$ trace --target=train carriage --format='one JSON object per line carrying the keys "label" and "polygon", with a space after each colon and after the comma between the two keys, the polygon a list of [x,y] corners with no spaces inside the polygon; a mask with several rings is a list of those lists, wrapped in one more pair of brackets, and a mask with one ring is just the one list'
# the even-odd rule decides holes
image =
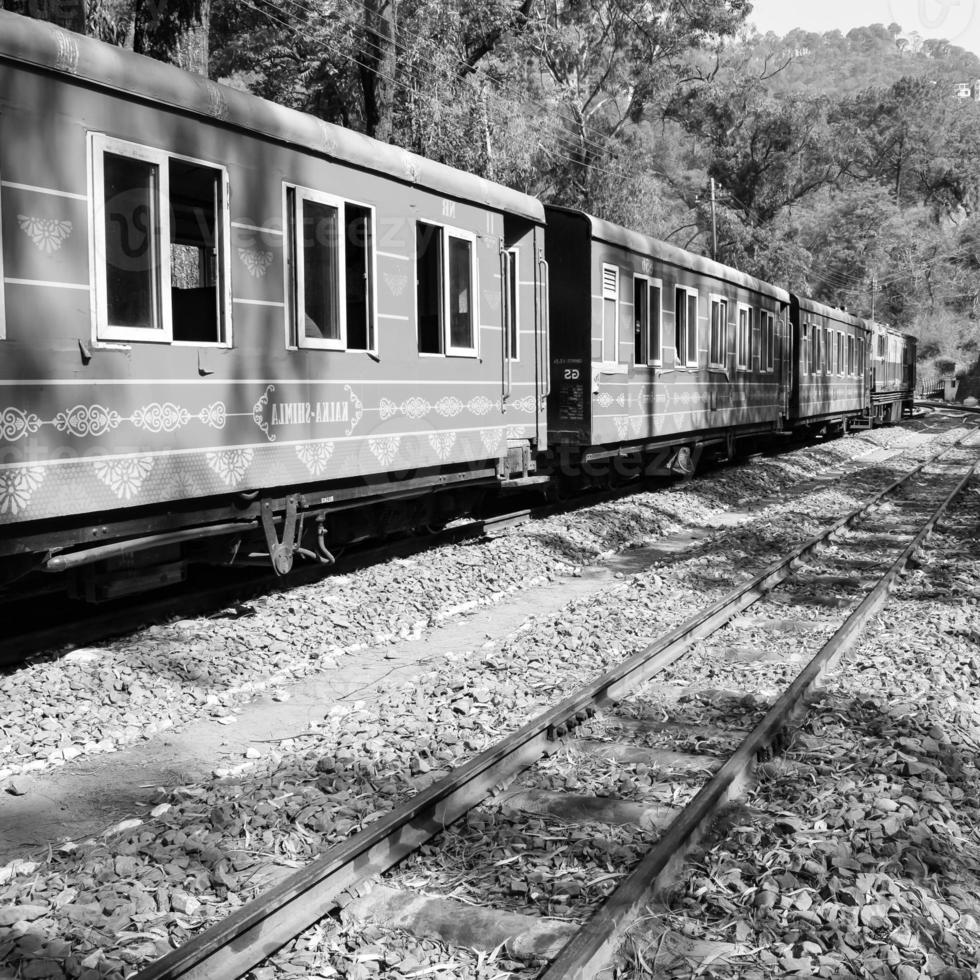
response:
{"label": "train carriage", "polygon": [[361,522],[413,521],[403,500],[442,490],[456,513],[464,492],[532,478],[536,453],[545,446],[545,273],[542,205],[530,197],[160,63],[25,17],[0,11],[0,579],[28,571],[83,568],[139,553],[153,583],[183,576],[187,549],[215,536],[222,554],[254,526],[279,572],[288,571],[297,548],[329,561],[331,542],[362,533]]}
{"label": "train carriage", "polygon": [[788,411],[789,369],[787,334],[788,292],[723,265],[576,210],[547,206],[547,252],[551,270],[551,333],[552,396],[549,402],[549,442],[569,460],[629,456],[651,457],[646,472],[661,472],[666,464],[683,471],[691,468],[704,448],[718,445],[730,453],[735,439],[780,430]]}
{"label": "train carriage", "polygon": [[832,429],[846,429],[850,421],[867,418],[869,395],[866,368],[871,332],[863,320],[845,311],[793,294],[791,302],[791,318],[795,359],[791,400],[791,424],[795,427],[807,427],[815,430]]}
{"label": "train carriage", "polygon": [[903,414],[910,414],[914,404],[915,370],[917,347],[915,338],[870,319],[867,323],[870,333],[871,354],[869,360],[870,386],[871,393],[870,417],[873,422],[889,422],[899,420]]}

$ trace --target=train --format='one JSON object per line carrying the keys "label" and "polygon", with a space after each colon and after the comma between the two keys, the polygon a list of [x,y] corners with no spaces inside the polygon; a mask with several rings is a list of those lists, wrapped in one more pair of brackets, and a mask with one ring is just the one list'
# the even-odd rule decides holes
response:
{"label": "train", "polygon": [[6,592],[55,581],[77,598],[97,603],[184,581],[191,566],[263,563],[286,576],[298,560],[329,564],[349,542],[448,522],[504,492],[526,489],[560,493],[576,481],[602,482],[614,474],[692,473],[704,453],[733,453],[748,441],[794,431],[827,432],[897,420],[913,406],[915,339],[629,229],[530,196],[184,71],[39,21],[0,10],[0,470],[0,587]]}

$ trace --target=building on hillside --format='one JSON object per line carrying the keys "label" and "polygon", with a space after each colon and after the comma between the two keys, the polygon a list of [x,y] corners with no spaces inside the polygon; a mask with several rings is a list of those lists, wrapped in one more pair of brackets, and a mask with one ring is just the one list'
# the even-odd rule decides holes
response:
{"label": "building on hillside", "polygon": [[976,101],[980,101],[980,79],[975,79],[971,81],[953,83],[953,89],[955,96],[963,98],[970,98]]}

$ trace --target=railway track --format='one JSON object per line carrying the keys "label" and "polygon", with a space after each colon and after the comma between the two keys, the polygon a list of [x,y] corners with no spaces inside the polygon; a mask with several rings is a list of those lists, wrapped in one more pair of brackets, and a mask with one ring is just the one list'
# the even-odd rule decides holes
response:
{"label": "railway track", "polygon": [[[0,646],[0,669],[14,666],[32,656],[64,646],[95,645],[169,619],[212,614],[232,604],[245,602],[263,595],[309,585],[335,574],[344,574],[397,558],[406,558],[436,547],[497,536],[534,520],[618,500],[649,489],[643,481],[637,481],[620,487],[588,490],[567,500],[551,503],[522,501],[523,506],[480,518],[458,521],[447,527],[423,534],[403,535],[381,542],[367,542],[339,555],[335,566],[312,565],[298,566],[288,576],[278,577],[267,569],[226,569],[207,581],[199,577],[184,586],[95,606],[59,601],[52,607],[51,596],[42,596],[36,601],[24,596],[0,605],[7,626]],[[777,455],[787,450],[786,445],[756,455]],[[805,443],[793,442],[795,448]]]}
{"label": "railway track", "polygon": [[[488,951],[504,943],[513,955],[544,966],[541,977],[594,977],[611,961],[624,928],[672,880],[686,851],[696,845],[714,815],[748,785],[756,759],[778,750],[789,728],[805,709],[805,697],[838,662],[883,604],[902,570],[971,479],[977,462],[976,447],[956,444],[886,486],[860,506],[703,611],[350,838],[326,850],[320,858],[143,971],[137,980],[240,977],[332,910],[344,905],[344,920],[352,927],[378,923],[452,945],[473,946],[475,936]],[[619,868],[606,877],[619,883],[585,921],[544,917],[530,895],[525,909],[510,897],[501,909],[479,909],[447,899],[432,899],[392,885],[400,875],[360,895],[366,884],[400,864],[411,880],[423,880],[445,830],[478,807],[495,813],[502,822],[544,818],[574,827],[576,823],[630,826],[648,839],[649,851],[631,868]],[[712,644],[724,643],[723,628],[749,611],[762,618],[816,605],[823,611],[822,633],[832,635],[806,654],[805,663],[775,699],[765,694],[765,711],[746,710],[746,724],[721,733],[721,740],[738,741],[729,757],[686,750],[695,734],[690,725],[652,717],[644,710],[644,696],[678,660],[696,650],[709,659]],[[548,767],[587,771],[597,760],[643,765],[658,775],[655,787],[684,806],[555,790]],[[681,748],[644,745],[649,737],[676,739]],[[454,835],[453,851],[473,856],[473,850],[460,845],[466,826]],[[748,706],[763,703],[749,688],[738,693]]]}

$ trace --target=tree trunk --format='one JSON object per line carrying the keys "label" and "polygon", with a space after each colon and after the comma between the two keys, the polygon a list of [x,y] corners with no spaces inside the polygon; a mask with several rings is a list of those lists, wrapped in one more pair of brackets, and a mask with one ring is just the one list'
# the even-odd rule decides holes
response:
{"label": "tree trunk", "polygon": [[384,142],[391,142],[393,127],[395,76],[397,68],[397,45],[396,36],[397,14],[397,0],[364,0],[364,41],[359,59],[361,63],[360,73],[364,99],[365,129],[368,135]]}

